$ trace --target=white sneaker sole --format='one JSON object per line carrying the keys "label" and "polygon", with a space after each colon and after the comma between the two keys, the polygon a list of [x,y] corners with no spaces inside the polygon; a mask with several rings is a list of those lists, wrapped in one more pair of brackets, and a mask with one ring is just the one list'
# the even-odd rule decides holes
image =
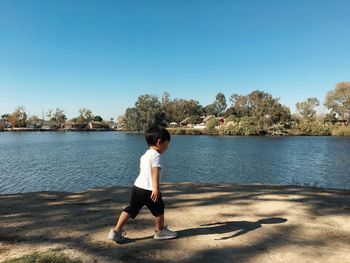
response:
{"label": "white sneaker sole", "polygon": [[122,241],[125,240],[125,237],[121,239],[116,239],[108,237],[108,239],[112,240],[113,241],[117,242],[117,243]]}
{"label": "white sneaker sole", "polygon": [[154,239],[157,240],[162,240],[173,239],[177,237],[178,236],[163,236],[165,237],[159,236],[154,236]]}

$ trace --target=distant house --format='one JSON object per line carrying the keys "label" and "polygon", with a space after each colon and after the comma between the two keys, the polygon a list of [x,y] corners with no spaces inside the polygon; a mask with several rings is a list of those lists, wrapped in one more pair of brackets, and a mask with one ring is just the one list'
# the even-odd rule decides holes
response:
{"label": "distant house", "polygon": [[72,131],[87,130],[88,128],[88,123],[76,123],[70,120],[65,122],[62,128],[67,131],[68,129],[68,131]]}
{"label": "distant house", "polygon": [[27,127],[28,130],[34,130],[35,129],[35,125],[33,124],[28,124]]}
{"label": "distant house", "polygon": [[87,127],[89,128],[87,129],[94,130],[109,130],[110,128],[109,126],[101,122],[95,121],[91,121],[93,122],[89,122]]}
{"label": "distant house", "polygon": [[74,124],[76,124],[72,121],[65,121],[64,126],[63,124],[63,129],[66,130],[72,130],[74,128]]}
{"label": "distant house", "polygon": [[58,123],[57,123],[53,121],[43,121],[42,124],[41,129],[44,130],[57,130],[59,127]]}
{"label": "distant house", "polygon": [[86,123],[75,123],[73,127],[73,129],[78,130],[84,130],[88,129],[88,124]]}
{"label": "distant house", "polygon": [[210,120],[216,116],[213,115],[209,115],[207,116],[203,119],[203,123],[205,124]]}
{"label": "distant house", "polygon": [[189,117],[185,118],[182,122],[181,120],[180,125],[182,127],[184,127],[192,128],[194,125],[190,122],[191,118]]}
{"label": "distant house", "polygon": [[118,129],[119,127],[118,123],[112,122],[110,122],[109,125],[110,128],[113,129]]}
{"label": "distant house", "polygon": [[205,129],[206,127],[207,126],[203,123],[198,124],[194,125],[194,127],[192,128],[197,129]]}
{"label": "distant house", "polygon": [[32,121],[28,123],[26,128],[29,130],[32,130],[41,129],[42,125],[41,126],[41,122],[37,121]]}
{"label": "distant house", "polygon": [[336,121],[339,125],[343,126],[347,126],[348,125],[348,121],[345,119],[339,119]]}
{"label": "distant house", "polygon": [[225,118],[223,117],[217,117],[216,119],[218,120],[220,125],[223,125],[225,122]]}
{"label": "distant house", "polygon": [[214,118],[214,119],[218,120],[219,124],[221,125],[225,123],[225,118],[223,117],[216,117],[213,115],[209,115],[207,116],[203,119],[203,123],[206,124],[212,119]]}
{"label": "distant house", "polygon": [[348,121],[350,118],[349,113],[345,113],[344,116],[340,117],[340,116],[338,117],[336,122],[342,126],[346,126],[350,123]]}
{"label": "distant house", "polygon": [[9,129],[12,128],[12,124],[11,123],[6,121],[2,119],[0,121],[0,126],[5,129]]}
{"label": "distant house", "polygon": [[179,127],[179,124],[176,122],[171,122],[169,125],[170,128],[175,128]]}

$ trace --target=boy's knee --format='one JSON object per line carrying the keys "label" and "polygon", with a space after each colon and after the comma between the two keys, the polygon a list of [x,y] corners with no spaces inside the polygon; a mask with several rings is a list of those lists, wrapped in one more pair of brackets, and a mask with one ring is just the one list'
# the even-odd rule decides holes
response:
{"label": "boy's knee", "polygon": [[153,216],[157,218],[163,216],[164,216],[164,209],[163,211],[155,212],[151,212]]}
{"label": "boy's knee", "polygon": [[124,211],[125,212],[129,214],[130,218],[135,219],[138,214],[140,210],[133,208],[129,206],[125,208]]}

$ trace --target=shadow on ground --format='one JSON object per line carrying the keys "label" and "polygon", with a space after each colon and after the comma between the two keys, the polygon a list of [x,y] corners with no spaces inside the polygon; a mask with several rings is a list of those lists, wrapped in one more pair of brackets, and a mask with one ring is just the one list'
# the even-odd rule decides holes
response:
{"label": "shadow on ground", "polygon": [[287,219],[281,218],[265,218],[267,219],[262,219],[255,222],[243,221],[234,221],[218,222],[210,224],[204,224],[200,226],[202,227],[182,230],[178,231],[179,237],[185,237],[202,235],[225,234],[229,234],[228,236],[222,237],[215,240],[221,240],[233,238],[247,233],[262,227],[263,224],[276,224],[283,223],[287,221]]}

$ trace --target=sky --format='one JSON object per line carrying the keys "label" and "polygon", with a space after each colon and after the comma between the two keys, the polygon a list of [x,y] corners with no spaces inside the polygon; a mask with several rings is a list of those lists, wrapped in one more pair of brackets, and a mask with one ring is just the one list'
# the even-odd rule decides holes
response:
{"label": "sky", "polygon": [[350,1],[346,0],[229,0],[163,0],[159,1],[105,0],[0,0],[0,114],[12,113],[17,106],[24,106],[27,113],[41,117],[43,112],[59,107],[64,110],[68,118],[76,117],[80,108],[86,108],[105,119],[115,118],[125,112],[126,108],[133,106],[139,96],[149,94],[161,97],[164,92],[169,92],[172,98],[194,99],[204,106],[213,102],[218,91],[224,93],[229,104],[229,98],[233,93],[246,95],[255,90],[260,90],[280,98],[280,102],[295,112],[295,104],[310,97],[316,97],[323,103],[326,93],[334,88],[339,81],[350,81]]}

